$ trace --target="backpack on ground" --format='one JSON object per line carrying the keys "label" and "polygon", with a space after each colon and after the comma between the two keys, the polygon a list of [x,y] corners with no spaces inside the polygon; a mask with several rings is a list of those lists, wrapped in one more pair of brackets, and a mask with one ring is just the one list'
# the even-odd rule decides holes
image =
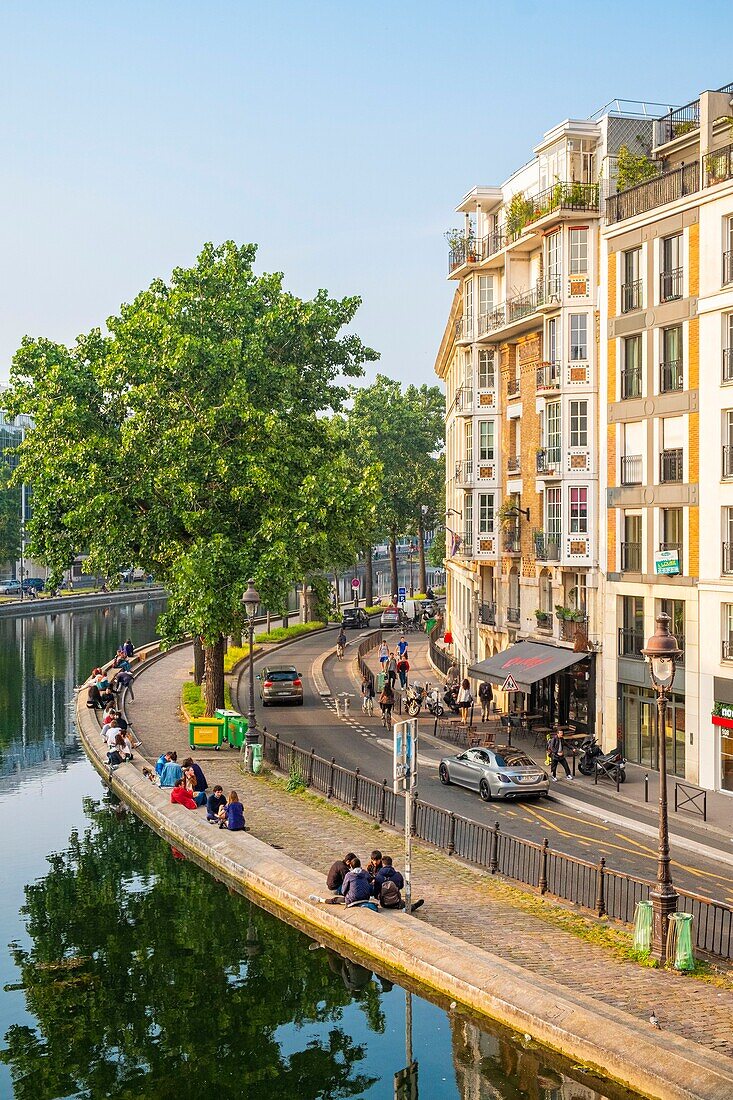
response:
{"label": "backpack on ground", "polygon": [[402,903],[401,895],[400,891],[392,879],[386,879],[382,885],[380,893],[380,903],[383,908],[399,908]]}

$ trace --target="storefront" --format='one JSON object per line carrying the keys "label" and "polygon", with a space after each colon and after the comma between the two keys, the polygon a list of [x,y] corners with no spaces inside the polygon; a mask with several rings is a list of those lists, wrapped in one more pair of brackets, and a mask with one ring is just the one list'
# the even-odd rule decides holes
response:
{"label": "storefront", "polygon": [[[618,684],[619,694],[620,740],[626,760],[654,770],[658,770],[657,730],[658,716],[657,695],[651,688],[638,685]],[[667,769],[670,774],[685,777],[685,710],[684,695],[673,693],[668,697],[665,730]]]}
{"label": "storefront", "polygon": [[714,677],[715,701],[711,720],[717,744],[718,762],[718,786],[721,791],[733,794],[733,698],[733,682],[725,678]]}
{"label": "storefront", "polygon": [[510,709],[542,714],[548,727],[557,724],[570,726],[579,732],[593,734],[595,726],[595,655],[529,641],[521,641],[469,668],[468,675],[476,679],[488,681],[500,688],[511,678],[518,689],[509,693]]}

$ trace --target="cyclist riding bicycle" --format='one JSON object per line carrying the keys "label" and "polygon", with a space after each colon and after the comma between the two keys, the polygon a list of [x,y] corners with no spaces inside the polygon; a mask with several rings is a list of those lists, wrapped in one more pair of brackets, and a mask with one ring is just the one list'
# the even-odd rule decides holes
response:
{"label": "cyclist riding bicycle", "polygon": [[342,661],[347,638],[344,629],[342,627],[337,639],[336,651],[338,659]]}

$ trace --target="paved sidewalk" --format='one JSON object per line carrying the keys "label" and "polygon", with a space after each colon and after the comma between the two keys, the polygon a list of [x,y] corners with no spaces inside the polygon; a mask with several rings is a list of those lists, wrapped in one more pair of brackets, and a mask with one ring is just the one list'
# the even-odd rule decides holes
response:
{"label": "paved sidewalk", "polygon": [[[630,1013],[644,1029],[654,1008],[663,1029],[695,1041],[726,1059],[733,1059],[733,987],[723,988],[671,972],[659,972],[617,957],[607,948],[592,941],[598,923],[519,890],[416,843],[414,858],[415,893],[426,898],[426,905],[415,917],[523,966],[529,972],[544,975],[571,990],[579,991]],[[252,834],[324,874],[335,857],[352,848],[366,857],[373,847],[391,850],[400,865],[401,838],[396,832],[375,826],[307,794],[295,797],[267,778],[246,776],[239,771],[239,755],[227,748],[196,754],[211,784],[217,782],[240,791]],[[191,669],[191,650],[181,650],[146,668],[135,686],[135,699],[128,711],[150,760],[168,747],[187,752],[187,730],[177,716],[181,685]],[[564,926],[585,929],[584,940]]]}

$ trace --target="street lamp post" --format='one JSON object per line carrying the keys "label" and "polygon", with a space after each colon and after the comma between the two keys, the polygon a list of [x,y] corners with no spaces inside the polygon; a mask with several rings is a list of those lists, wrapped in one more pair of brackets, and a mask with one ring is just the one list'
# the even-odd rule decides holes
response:
{"label": "street lamp post", "polygon": [[414,595],[413,570],[413,564],[415,548],[415,544],[410,541],[408,552],[409,574],[409,595],[412,599]]}
{"label": "street lamp post", "polygon": [[251,772],[253,761],[253,746],[259,743],[259,733],[256,726],[254,685],[254,660],[253,656],[255,619],[259,608],[260,597],[254,585],[254,580],[250,579],[242,599],[248,618],[249,656],[249,704],[247,716],[247,726],[245,748],[245,768]]}
{"label": "street lamp post", "polygon": [[657,726],[657,739],[659,766],[659,804],[657,882],[656,889],[650,893],[653,909],[652,955],[662,966],[666,962],[667,934],[670,915],[676,911],[678,896],[672,884],[670,864],[667,794],[666,744],[666,721],[667,697],[672,688],[677,662],[682,655],[676,639],[669,631],[670,616],[660,612],[656,619],[656,631],[648,640],[642,654],[648,662],[652,684],[657,694],[658,715]]}

